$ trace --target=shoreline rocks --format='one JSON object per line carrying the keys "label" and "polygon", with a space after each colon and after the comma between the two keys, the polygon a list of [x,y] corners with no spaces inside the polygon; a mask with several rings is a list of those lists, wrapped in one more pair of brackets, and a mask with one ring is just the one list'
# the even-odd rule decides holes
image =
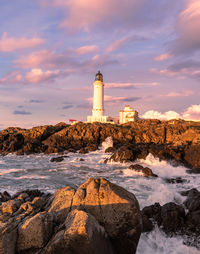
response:
{"label": "shoreline rocks", "polygon": [[138,202],[134,195],[123,188],[111,183],[104,178],[97,179],[91,178],[81,185],[75,190],[68,186],[58,190],[52,195],[44,194],[36,190],[28,190],[17,194],[10,199],[0,205],[0,254],[21,254],[25,253],[38,254],[48,254],[67,253],[72,254],[76,253],[105,254],[135,254],[142,229],[142,219]]}
{"label": "shoreline rocks", "polygon": [[142,158],[145,159],[150,152],[161,160],[167,160],[176,165],[183,165],[194,170],[191,172],[200,172],[200,122],[185,121],[177,120],[170,121],[150,120],[138,120],[138,121],[121,125],[117,125],[97,123],[80,123],[73,125],[68,125],[64,123],[60,123],[54,126],[50,125],[35,127],[30,129],[14,128],[10,127],[0,132],[0,154],[5,155],[9,153],[15,153],[18,155],[38,153],[63,153],[64,151],[75,152],[79,150],[83,154],[88,152],[97,150],[98,148],[106,138],[112,137],[113,141],[113,148],[108,149],[107,152],[113,152],[111,159],[121,162],[132,161]]}

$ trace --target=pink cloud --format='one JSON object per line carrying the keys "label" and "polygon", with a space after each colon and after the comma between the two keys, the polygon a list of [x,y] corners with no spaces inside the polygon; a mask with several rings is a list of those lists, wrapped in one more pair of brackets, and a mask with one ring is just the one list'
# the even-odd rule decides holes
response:
{"label": "pink cloud", "polygon": [[34,48],[41,45],[45,43],[46,42],[42,39],[37,37],[30,38],[20,37],[22,38],[8,37],[8,33],[3,33],[2,37],[0,39],[0,51],[5,52],[10,52],[18,50],[30,48]]}
{"label": "pink cloud", "polygon": [[200,104],[196,104],[198,105],[193,105],[188,108],[187,109],[183,114],[183,116],[185,119],[192,120],[200,120]]}
{"label": "pink cloud", "polygon": [[11,72],[5,75],[1,78],[0,79],[0,84],[7,84],[20,83],[22,82],[22,78],[23,78],[21,74],[17,71],[12,71],[14,72]]}
{"label": "pink cloud", "polygon": [[[49,70],[66,69],[71,70],[71,72],[79,71],[77,72],[86,71],[94,71],[98,68],[102,66],[110,65],[118,63],[118,60],[114,59],[112,56],[108,55],[109,54],[105,55],[104,54],[100,55],[97,54],[87,60],[80,61],[82,59],[77,57],[77,52],[75,55],[75,50],[73,49],[60,53],[53,51],[44,50],[32,53],[28,55],[24,56],[22,56],[18,59],[14,61],[14,64],[18,67],[26,69],[44,69]],[[80,52],[83,53],[83,49],[81,49]]]}
{"label": "pink cloud", "polygon": [[181,12],[177,20],[176,29],[177,29],[178,37],[172,44],[172,52],[175,54],[190,53],[200,49],[200,1],[198,0],[187,0],[186,3],[185,9]]}
{"label": "pink cloud", "polygon": [[163,61],[164,60],[172,57],[172,55],[168,54],[162,54],[154,58],[155,61]]}
{"label": "pink cloud", "polygon": [[57,69],[68,68],[72,70],[75,66],[75,68],[80,67],[79,63],[75,61],[71,51],[64,52],[62,53],[58,53],[54,51],[48,50],[40,50],[42,51],[35,52],[25,56],[22,56],[18,59],[14,61],[15,65],[18,67],[26,69]]}
{"label": "pink cloud", "polygon": [[106,52],[111,52],[115,51],[119,49],[129,42],[130,42],[132,38],[130,37],[127,37],[120,39],[113,42],[107,47]]}
{"label": "pink cloud", "polygon": [[[100,0],[55,0],[40,0],[43,6],[52,6],[61,8],[63,13],[64,13],[64,17],[60,24],[60,27],[68,30],[68,31],[73,33],[78,31],[82,31],[89,32],[95,27],[97,27],[105,30],[112,27],[113,29],[120,28],[124,30],[136,28],[137,29],[141,27],[148,26],[160,26],[167,15],[166,15],[169,10],[173,10],[172,8],[176,6],[176,4],[172,2],[166,4],[166,1],[157,1],[155,4],[148,0]],[[162,15],[160,14],[162,11]]]}
{"label": "pink cloud", "polygon": [[91,53],[98,52],[99,50],[98,46],[94,45],[85,45],[87,46],[83,46],[76,49],[75,52],[80,55]]}
{"label": "pink cloud", "polygon": [[58,70],[54,71],[43,71],[40,69],[32,69],[31,71],[26,73],[25,77],[25,81],[28,83],[35,83],[35,84],[43,82],[48,82],[52,81],[52,82],[56,79],[61,77],[69,75],[67,71],[64,73]]}

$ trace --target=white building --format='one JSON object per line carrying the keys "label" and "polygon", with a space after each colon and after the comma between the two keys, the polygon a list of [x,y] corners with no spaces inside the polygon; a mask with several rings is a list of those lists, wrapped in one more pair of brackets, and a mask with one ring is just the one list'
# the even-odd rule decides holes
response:
{"label": "white building", "polygon": [[96,75],[95,80],[93,84],[94,86],[93,103],[92,116],[88,116],[87,118],[87,122],[94,123],[92,122],[97,122],[106,123],[107,121],[107,116],[104,116],[104,91],[103,76],[99,70],[98,73]]}
{"label": "white building", "polygon": [[124,108],[124,110],[120,110],[119,113],[119,124],[122,124],[135,121],[138,119],[138,112],[133,110],[129,105],[126,105]]}

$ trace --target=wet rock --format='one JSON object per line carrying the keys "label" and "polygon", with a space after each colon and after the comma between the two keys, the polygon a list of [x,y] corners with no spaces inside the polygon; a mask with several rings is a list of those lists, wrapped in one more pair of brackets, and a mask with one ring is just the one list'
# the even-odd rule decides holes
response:
{"label": "wet rock", "polygon": [[88,153],[88,150],[85,148],[81,148],[79,151],[79,153],[84,154]]}
{"label": "wet rock", "polygon": [[135,165],[130,165],[129,168],[130,169],[134,170],[135,172],[143,174],[145,177],[150,177],[148,176],[154,177],[158,177],[157,175],[153,173],[151,169],[147,167],[144,167],[138,164],[133,164]]}
{"label": "wet rock", "polygon": [[109,148],[105,149],[105,153],[113,153],[117,150],[116,149],[115,147],[107,147]]}
{"label": "wet rock", "polygon": [[164,205],[161,210],[161,221],[162,229],[167,233],[172,233],[176,232],[180,230],[184,227],[185,219],[185,212],[183,207],[172,202],[171,202]]}
{"label": "wet rock", "polygon": [[91,215],[83,211],[73,210],[68,216],[64,224],[65,228],[57,233],[49,243],[46,248],[43,254],[58,253],[71,253],[71,254],[75,253],[88,254],[88,253],[95,254],[100,254],[104,253],[106,254],[110,254],[114,253],[110,242],[104,228],[100,226],[96,219]]}
{"label": "wet rock", "polygon": [[146,217],[151,218],[159,224],[157,225],[161,225],[161,213],[162,207],[159,203],[155,203],[154,205],[147,206],[142,209],[142,214],[148,216]]}
{"label": "wet rock", "polygon": [[187,180],[180,177],[175,177],[177,178],[165,178],[164,180],[166,183],[173,184],[186,183],[187,181]]}
{"label": "wet rock", "polygon": [[54,157],[49,160],[52,162],[60,162],[64,160],[64,157],[62,156],[58,156],[60,157]]}
{"label": "wet rock", "polygon": [[4,193],[0,193],[0,202],[5,202],[11,199],[11,195],[6,191],[2,192]]}
{"label": "wet rock", "polygon": [[147,215],[142,214],[142,223],[143,227],[142,228],[142,232],[149,232],[153,230],[154,228],[152,221],[146,216]]}
{"label": "wet rock", "polygon": [[189,211],[191,212],[195,211],[200,210],[200,192],[196,189],[192,189],[190,190],[186,193],[185,193],[187,196],[186,200],[185,200],[184,204]]}
{"label": "wet rock", "polygon": [[89,152],[98,150],[98,145],[96,144],[88,144],[86,147],[87,151]]}
{"label": "wet rock", "polygon": [[90,178],[78,188],[73,198],[72,209],[83,209],[94,216],[97,220],[105,229],[109,236],[110,236],[115,249],[119,251],[116,253],[135,253],[138,242],[142,228],[142,220],[140,211],[138,203],[134,195],[121,187],[111,183],[104,179],[98,179]]}

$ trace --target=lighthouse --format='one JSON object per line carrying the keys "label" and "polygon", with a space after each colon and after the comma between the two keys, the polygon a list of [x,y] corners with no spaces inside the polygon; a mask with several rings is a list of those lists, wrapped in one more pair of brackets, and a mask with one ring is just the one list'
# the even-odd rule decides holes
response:
{"label": "lighthouse", "polygon": [[93,91],[94,89],[93,96],[93,103],[92,116],[88,116],[87,118],[87,122],[107,122],[107,116],[104,116],[104,89],[103,76],[101,72],[99,70],[95,76],[95,80],[93,84]]}

